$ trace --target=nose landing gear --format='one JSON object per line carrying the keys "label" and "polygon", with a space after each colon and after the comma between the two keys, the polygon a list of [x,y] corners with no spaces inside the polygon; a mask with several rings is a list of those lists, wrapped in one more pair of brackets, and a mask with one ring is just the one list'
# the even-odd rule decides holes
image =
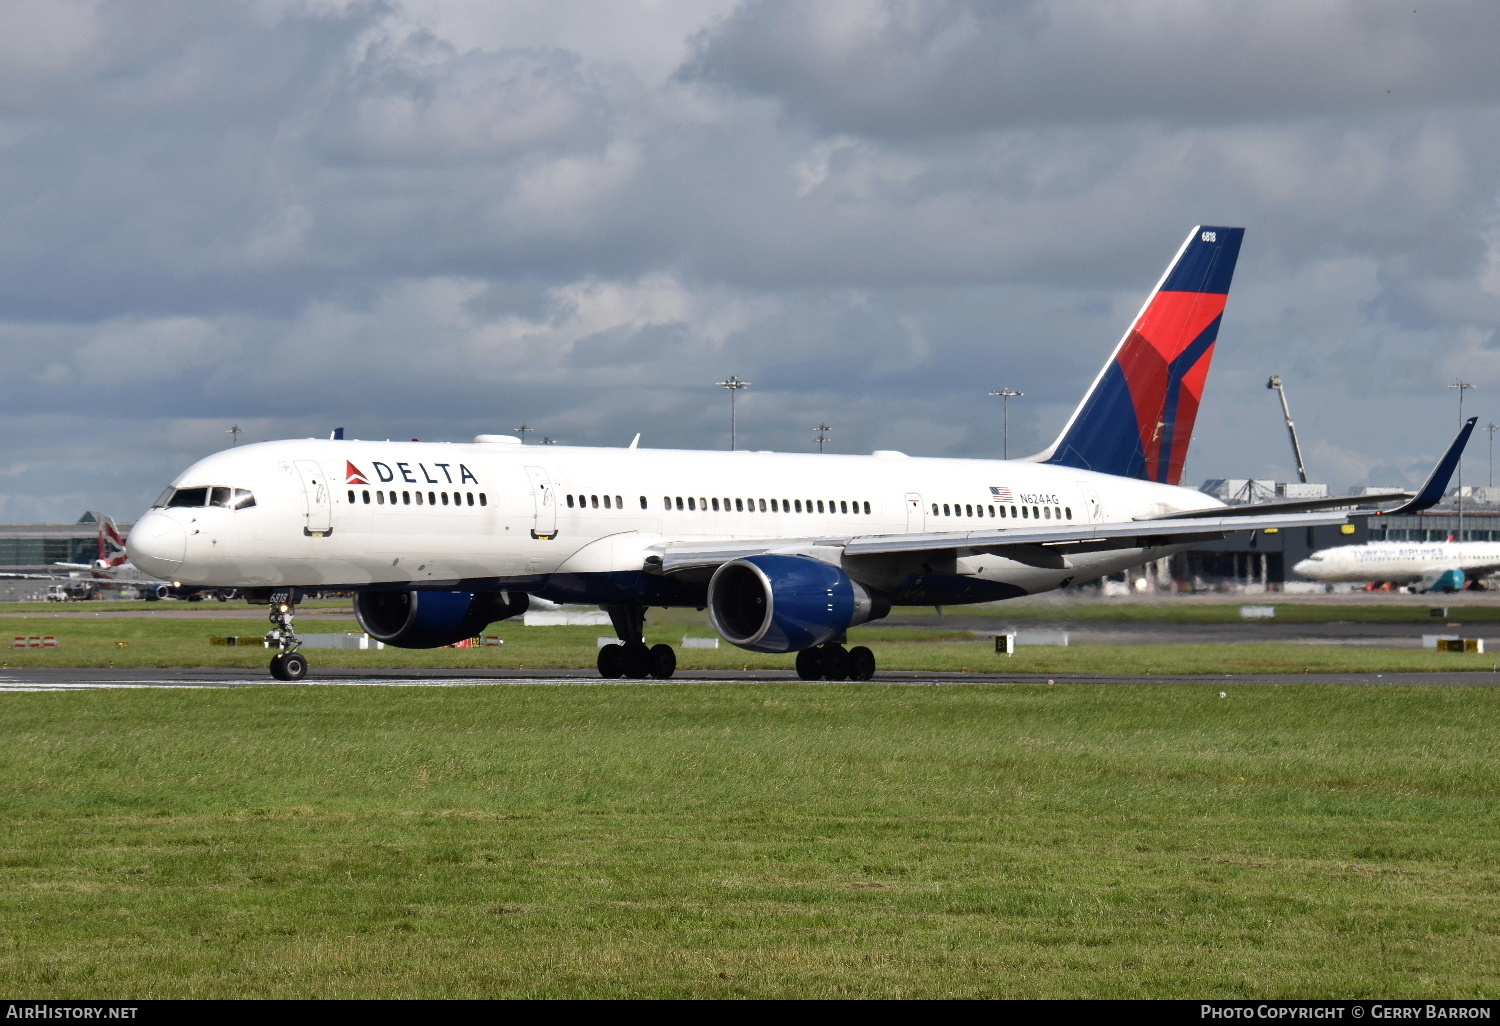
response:
{"label": "nose landing gear", "polygon": [[301,643],[294,631],[295,604],[296,596],[290,592],[279,592],[271,594],[269,619],[273,627],[266,637],[277,644],[280,651],[270,660],[270,673],[275,679],[283,681],[300,681],[306,677],[309,667],[306,657],[297,651]]}

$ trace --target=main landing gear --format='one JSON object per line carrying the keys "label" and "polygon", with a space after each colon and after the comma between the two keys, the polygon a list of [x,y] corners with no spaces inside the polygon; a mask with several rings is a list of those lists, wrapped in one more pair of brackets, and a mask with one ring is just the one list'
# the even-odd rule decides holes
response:
{"label": "main landing gear", "polygon": [[872,679],[876,670],[876,660],[872,650],[862,645],[847,650],[839,643],[830,643],[797,652],[796,670],[802,680],[865,681]]}
{"label": "main landing gear", "polygon": [[643,639],[644,625],[644,607],[637,605],[609,605],[603,607],[610,617],[617,635],[624,643],[605,645],[599,649],[597,664],[600,675],[605,678],[670,679],[676,670],[676,655],[671,646],[664,644],[647,647]]}
{"label": "main landing gear", "polygon": [[276,592],[271,595],[269,619],[273,629],[267,634],[267,640],[277,643],[279,650],[270,662],[270,673],[275,679],[283,681],[300,681],[306,677],[309,667],[307,659],[297,650],[301,643],[294,631],[295,606],[296,596],[291,592]]}

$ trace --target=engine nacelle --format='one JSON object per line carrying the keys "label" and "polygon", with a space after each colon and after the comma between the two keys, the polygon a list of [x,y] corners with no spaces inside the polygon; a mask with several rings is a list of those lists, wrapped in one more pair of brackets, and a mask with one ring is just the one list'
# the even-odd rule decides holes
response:
{"label": "engine nacelle", "polygon": [[360,591],[354,597],[354,611],[359,624],[372,639],[401,648],[437,648],[474,636],[491,623],[523,613],[528,608],[529,596],[519,592],[454,592],[409,590],[405,591]]}
{"label": "engine nacelle", "polygon": [[758,652],[783,653],[803,650],[840,637],[848,627],[886,616],[890,609],[889,601],[856,583],[840,568],[808,556],[767,554],[741,558],[721,565],[710,580],[707,601],[712,625],[726,640],[739,647]]}

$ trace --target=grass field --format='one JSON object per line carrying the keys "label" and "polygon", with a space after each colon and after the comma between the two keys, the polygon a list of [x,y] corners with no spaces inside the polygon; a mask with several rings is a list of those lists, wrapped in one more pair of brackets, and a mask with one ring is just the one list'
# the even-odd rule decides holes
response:
{"label": "grass field", "polygon": [[[988,673],[1146,673],[1177,674],[1341,672],[1387,672],[1439,670],[1498,671],[1500,655],[1410,650],[1327,647],[1278,643],[1021,647],[1013,657],[994,654],[992,639],[962,632],[874,626],[851,629],[849,643],[872,646],[883,670]],[[0,618],[0,640],[22,635],[53,634],[60,648],[0,651],[0,668],[37,666],[80,667],[217,667],[264,668],[271,654],[262,648],[212,647],[207,640],[213,635],[255,636],[264,630],[260,620],[241,620],[145,618]],[[595,669],[596,638],[612,634],[610,627],[530,627],[508,620],[486,631],[505,638],[503,648],[415,650],[307,650],[314,672],[352,668]],[[793,657],[749,652],[724,644],[718,649],[678,649],[679,666],[684,673],[697,669],[793,669]],[[714,636],[701,613],[651,611],[646,640],[679,645],[684,634]],[[357,631],[355,620],[303,618],[298,629],[304,633]]]}
{"label": "grass field", "polygon": [[1500,877],[1497,873],[1500,689],[1281,687],[1059,687],[782,685],[283,689],[5,694],[0,705],[7,743],[0,751],[0,989],[29,996],[874,996],[1493,997],[1500,988]]}

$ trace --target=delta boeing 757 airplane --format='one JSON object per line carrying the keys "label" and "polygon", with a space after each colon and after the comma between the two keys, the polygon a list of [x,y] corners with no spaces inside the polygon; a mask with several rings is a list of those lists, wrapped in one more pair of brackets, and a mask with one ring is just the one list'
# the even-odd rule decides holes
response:
{"label": "delta boeing 757 airplane", "polygon": [[1243,235],[1241,228],[1199,226],[1190,234],[1054,444],[1019,461],[919,458],[888,450],[864,456],[525,446],[512,436],[482,435],[465,444],[328,440],[275,441],[229,449],[184,470],[131,532],[127,549],[137,567],[184,587],[243,588],[249,601],[268,604],[278,648],[269,668],[277,679],[300,680],[309,669],[293,627],[301,589],[352,589],[357,619],[372,638],[404,648],[450,645],[526,609],[530,597],[601,605],[623,643],[600,648],[597,667],[604,677],[669,678],[677,662],[671,646],[643,643],[644,610],[649,606],[705,607],[722,638],[749,651],[793,654],[803,679],[870,679],[877,663],[868,647],[845,648],[847,628],[882,618],[896,605],[951,605],[999,600],[1048,591],[1165,557],[1235,530],[1340,524],[1375,510],[1349,511],[1350,504],[1405,501],[1400,511],[1429,507],[1440,497],[1475,422],[1469,420],[1420,493],[1231,507],[1179,483]]}

